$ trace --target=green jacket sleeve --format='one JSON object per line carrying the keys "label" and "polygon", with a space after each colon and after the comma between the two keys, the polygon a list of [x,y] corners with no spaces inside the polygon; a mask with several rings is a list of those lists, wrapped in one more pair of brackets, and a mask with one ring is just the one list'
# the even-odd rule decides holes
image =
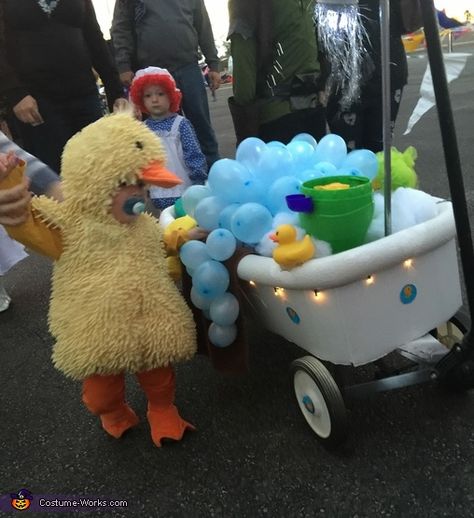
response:
{"label": "green jacket sleeve", "polygon": [[239,34],[235,33],[230,36],[231,42],[231,53],[233,60],[233,91],[235,103],[242,106],[255,102],[256,98],[257,76],[257,47],[255,37],[245,38]]}

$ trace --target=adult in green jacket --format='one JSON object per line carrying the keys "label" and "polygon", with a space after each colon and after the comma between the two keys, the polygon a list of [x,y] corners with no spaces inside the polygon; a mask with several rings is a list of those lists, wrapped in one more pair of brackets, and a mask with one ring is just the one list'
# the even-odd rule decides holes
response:
{"label": "adult in green jacket", "polygon": [[229,8],[231,53],[233,61],[233,97],[228,99],[238,143],[248,136],[257,136],[266,141],[277,140],[287,143],[295,135],[302,132],[311,133],[318,141],[326,132],[324,107],[319,103],[319,91],[323,89],[320,78],[320,67],[313,20],[314,0],[229,0]]}

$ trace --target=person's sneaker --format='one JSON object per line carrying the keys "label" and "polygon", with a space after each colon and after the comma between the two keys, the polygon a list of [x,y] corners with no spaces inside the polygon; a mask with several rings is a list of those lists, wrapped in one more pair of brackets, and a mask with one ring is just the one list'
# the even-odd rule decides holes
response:
{"label": "person's sneaker", "polygon": [[9,307],[11,302],[11,298],[6,291],[3,285],[3,281],[0,277],[0,312],[6,311]]}

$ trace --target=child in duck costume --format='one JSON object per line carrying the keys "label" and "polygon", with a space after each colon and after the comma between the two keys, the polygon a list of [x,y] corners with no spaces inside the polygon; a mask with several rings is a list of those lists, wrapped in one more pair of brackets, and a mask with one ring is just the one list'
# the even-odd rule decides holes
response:
{"label": "child in duck costume", "polygon": [[[154,444],[160,447],[162,439],[180,440],[186,429],[193,429],[192,425],[181,418],[174,404],[175,376],[171,366],[174,362],[191,358],[196,350],[195,327],[192,314],[167,272],[162,235],[159,225],[153,217],[139,212],[145,195],[144,183],[170,188],[181,181],[162,166],[165,160],[163,148],[158,138],[142,124],[125,113],[104,118],[85,128],[68,142],[62,157],[62,171],[64,202],[60,203],[45,197],[33,198],[30,218],[23,226],[9,228],[10,234],[28,246],[55,259],[49,318],[50,331],[56,340],[52,356],[54,365],[66,375],[83,382],[82,399],[88,409],[100,418],[104,431],[117,438],[138,423],[138,417],[124,399],[124,372],[135,373],[148,399],[148,419]],[[21,163],[0,185],[5,188],[21,181],[22,167]]]}

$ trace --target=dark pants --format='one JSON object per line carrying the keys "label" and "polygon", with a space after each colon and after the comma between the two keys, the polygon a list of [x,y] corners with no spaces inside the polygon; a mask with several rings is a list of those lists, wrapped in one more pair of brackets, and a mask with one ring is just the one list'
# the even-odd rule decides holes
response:
{"label": "dark pants", "polygon": [[[333,94],[329,99],[327,107],[327,119],[331,132],[341,136],[346,142],[351,149],[368,149],[374,152],[380,152],[383,148],[383,119],[381,89],[370,88],[362,91],[361,100],[357,103],[355,103],[347,109],[342,110],[339,104],[339,97]],[[396,119],[398,114],[403,88],[391,90],[391,124],[393,132]]]}
{"label": "dark pants", "polygon": [[209,169],[213,163],[220,158],[218,152],[218,146],[215,134],[211,124],[207,92],[205,87],[201,70],[198,64],[190,64],[173,71],[172,75],[182,93],[182,108],[185,116],[189,119],[193,126],[200,144],[201,149],[206,158]]}
{"label": "dark pants", "polygon": [[295,111],[270,122],[260,125],[258,135],[263,141],[268,142],[276,140],[286,144],[290,142],[294,136],[300,133],[310,133],[318,142],[326,133],[326,120],[324,106],[317,106],[319,107]]}
{"label": "dark pants", "polygon": [[16,119],[18,131],[24,148],[49,166],[56,172],[60,172],[61,157],[63,149],[67,141],[76,133],[86,126],[102,117],[103,113],[98,94],[94,93],[80,98],[58,101],[35,96],[44,123],[37,126],[22,123]]}

